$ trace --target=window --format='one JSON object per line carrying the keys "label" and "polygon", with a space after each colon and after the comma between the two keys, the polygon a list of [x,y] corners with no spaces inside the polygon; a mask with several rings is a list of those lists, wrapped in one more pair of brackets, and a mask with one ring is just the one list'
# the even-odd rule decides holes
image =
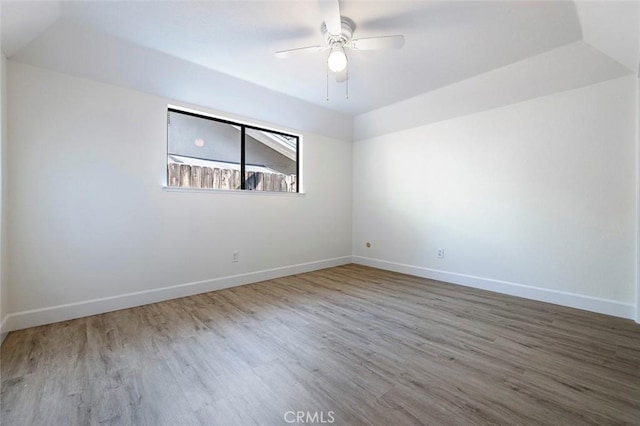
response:
{"label": "window", "polygon": [[299,137],[281,132],[211,117],[196,113],[168,108],[167,186],[174,187],[281,192],[298,192],[299,160]]}

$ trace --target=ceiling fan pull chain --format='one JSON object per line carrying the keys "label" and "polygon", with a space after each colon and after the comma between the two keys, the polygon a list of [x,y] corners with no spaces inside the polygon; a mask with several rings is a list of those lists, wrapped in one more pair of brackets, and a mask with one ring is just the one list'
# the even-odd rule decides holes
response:
{"label": "ceiling fan pull chain", "polygon": [[346,98],[348,101],[349,97],[349,71],[347,67],[346,74]]}
{"label": "ceiling fan pull chain", "polygon": [[326,68],[326,100],[328,103],[329,99],[329,71],[327,66]]}

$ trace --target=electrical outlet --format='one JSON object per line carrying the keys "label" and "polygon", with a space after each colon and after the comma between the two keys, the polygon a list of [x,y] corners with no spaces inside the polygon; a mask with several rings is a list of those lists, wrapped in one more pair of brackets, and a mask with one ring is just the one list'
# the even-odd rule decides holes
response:
{"label": "electrical outlet", "polygon": [[438,250],[437,248],[437,258],[442,259],[444,258],[445,254],[445,252],[443,248],[439,248]]}
{"label": "electrical outlet", "polygon": [[239,262],[239,251],[236,251],[232,252],[232,262],[235,263]]}

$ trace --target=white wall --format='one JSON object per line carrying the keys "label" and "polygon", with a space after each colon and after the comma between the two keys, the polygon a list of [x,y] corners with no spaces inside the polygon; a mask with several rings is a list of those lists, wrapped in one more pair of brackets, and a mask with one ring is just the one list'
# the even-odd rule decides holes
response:
{"label": "white wall", "polygon": [[636,158],[637,184],[637,202],[638,200],[637,209],[638,219],[636,231],[637,238],[636,249],[637,262],[636,267],[636,285],[637,289],[636,310],[636,322],[640,323],[640,65],[639,63],[636,84],[636,99],[637,103],[636,116],[636,131],[637,137],[636,144],[637,154]]}
{"label": "white wall", "polygon": [[[351,142],[303,132],[302,167],[305,195],[270,195],[239,193],[174,192],[162,189],[166,172],[166,105],[184,103],[9,61],[9,168],[11,187],[9,196],[10,248],[11,313],[7,330],[228,286],[347,262],[351,261]],[[231,263],[231,251],[240,250],[240,263]],[[279,127],[277,122],[256,124]],[[251,118],[232,116],[246,121]]]}
{"label": "white wall", "polygon": [[7,142],[7,112],[8,110],[6,101],[7,95],[7,60],[4,54],[0,52],[1,65],[0,66],[0,161],[0,344],[6,336],[3,327],[9,311],[9,296],[8,281],[5,276],[6,274],[5,262],[7,226],[6,221],[6,206],[7,188],[5,176],[6,171],[5,169],[6,157],[5,153]]}
{"label": "white wall", "polygon": [[[628,76],[590,86],[466,116],[354,142],[353,194],[354,254],[357,262],[607,313],[632,318],[636,301],[635,284],[636,185],[635,76]],[[445,248],[445,259],[436,259],[437,248]]]}

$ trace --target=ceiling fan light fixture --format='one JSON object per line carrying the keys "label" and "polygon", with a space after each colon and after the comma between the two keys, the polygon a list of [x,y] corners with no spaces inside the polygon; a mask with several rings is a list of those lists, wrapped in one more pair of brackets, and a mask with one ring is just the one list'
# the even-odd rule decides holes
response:
{"label": "ceiling fan light fixture", "polygon": [[346,68],[347,64],[347,57],[343,46],[339,45],[332,48],[327,61],[328,66],[331,71],[336,73],[342,71]]}

